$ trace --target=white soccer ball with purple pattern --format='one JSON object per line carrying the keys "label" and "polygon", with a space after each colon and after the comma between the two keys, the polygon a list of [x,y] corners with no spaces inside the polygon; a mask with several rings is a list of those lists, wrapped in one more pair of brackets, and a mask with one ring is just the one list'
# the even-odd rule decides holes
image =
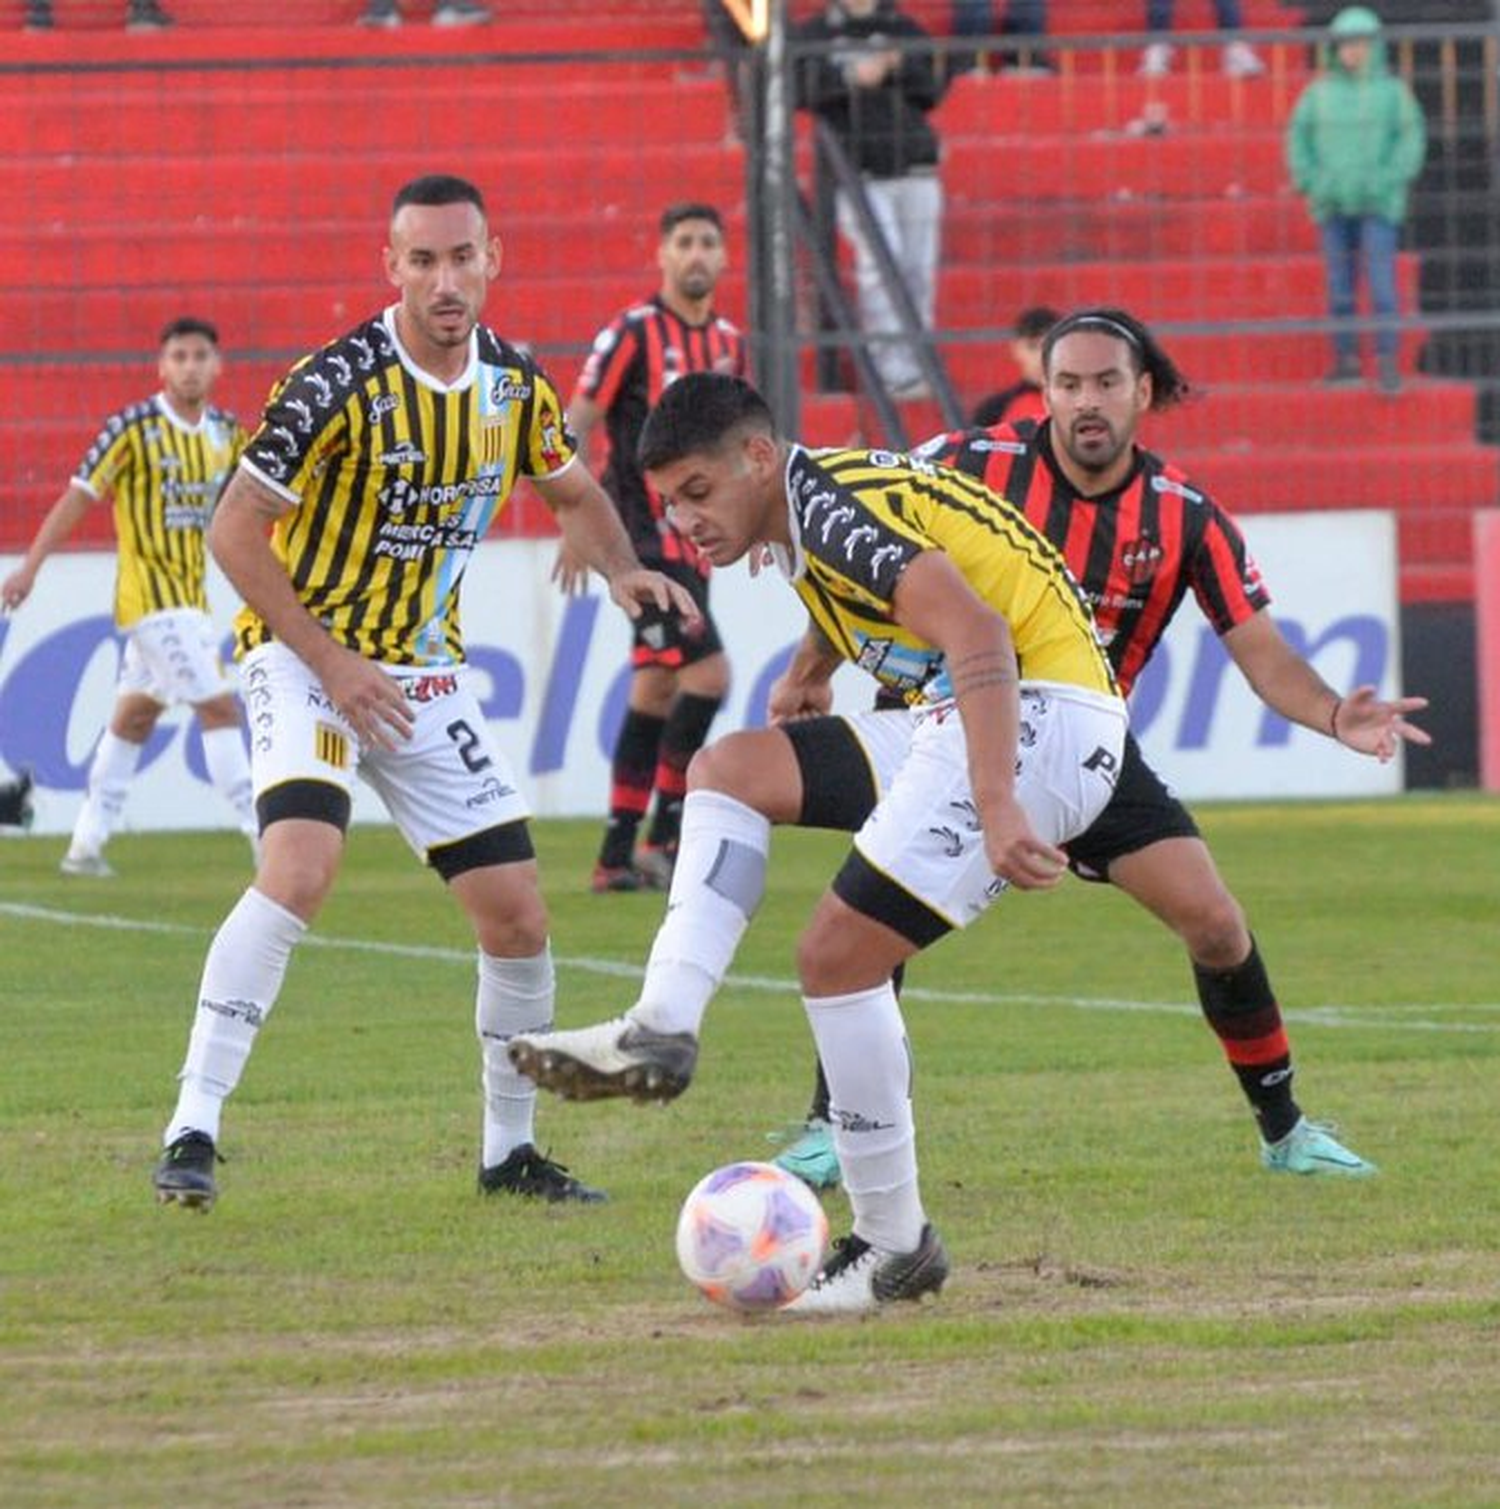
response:
{"label": "white soccer ball with purple pattern", "polygon": [[677,1227],[676,1244],[679,1262],[685,1275],[708,1299],[739,1311],[762,1311],[785,1306],[806,1288],[821,1266],[829,1235],[826,1216],[813,1190],[795,1176],[767,1162],[740,1162],[714,1170],[698,1183],[684,1201]]}

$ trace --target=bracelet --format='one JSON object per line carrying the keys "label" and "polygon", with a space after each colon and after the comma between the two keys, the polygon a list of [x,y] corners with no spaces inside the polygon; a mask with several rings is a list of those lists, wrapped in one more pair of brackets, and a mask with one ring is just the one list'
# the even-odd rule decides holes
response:
{"label": "bracelet", "polygon": [[1344,703],[1344,698],[1340,696],[1335,701],[1331,709],[1329,722],[1330,726],[1330,737],[1336,742],[1341,742],[1337,727],[1337,716]]}

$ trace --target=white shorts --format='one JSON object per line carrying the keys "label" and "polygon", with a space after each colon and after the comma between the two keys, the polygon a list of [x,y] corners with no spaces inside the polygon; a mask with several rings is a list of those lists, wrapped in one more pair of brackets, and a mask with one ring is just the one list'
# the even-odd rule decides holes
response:
{"label": "white shorts", "polygon": [[403,688],[416,720],[412,735],[395,749],[365,748],[305,663],[283,645],[273,642],[253,649],[240,664],[241,689],[250,733],[252,775],[256,797],[290,781],[308,780],[336,786],[351,796],[356,773],[374,789],[409,844],[425,861],[430,850],[530,816],[507,760],[497,747],[462,665],[435,672],[395,666],[384,668]]}
{"label": "white shorts", "polygon": [[[881,798],[853,842],[866,862],[953,927],[968,926],[1007,886],[990,869],[972,798],[962,720],[952,702],[916,709],[908,717],[872,712],[848,720],[871,763]],[[1021,689],[1016,795],[1038,837],[1057,846],[1086,830],[1110,799],[1122,759],[1127,720],[1124,703],[1067,687],[1027,682]]]}
{"label": "white shorts", "polygon": [[208,614],[198,609],[180,608],[157,611],[139,620],[127,630],[127,640],[117,682],[117,692],[142,694],[167,707],[178,702],[196,705],[233,693],[233,685],[218,654],[214,629]]}

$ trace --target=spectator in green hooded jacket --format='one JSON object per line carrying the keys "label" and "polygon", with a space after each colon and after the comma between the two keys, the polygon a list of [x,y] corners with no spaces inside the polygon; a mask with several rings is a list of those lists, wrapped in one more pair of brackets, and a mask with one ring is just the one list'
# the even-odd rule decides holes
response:
{"label": "spectator in green hooded jacket", "polygon": [[1380,16],[1362,5],[1342,9],[1331,22],[1324,69],[1299,95],[1287,130],[1286,153],[1292,178],[1320,229],[1325,260],[1330,314],[1339,324],[1333,336],[1335,364],[1327,379],[1340,384],[1361,380],[1358,335],[1351,323],[1362,264],[1372,314],[1378,322],[1375,341],[1380,387],[1389,394],[1399,391],[1397,304],[1395,270],[1400,228],[1407,214],[1408,188],[1424,161],[1426,136],[1421,110],[1407,83],[1389,73]]}

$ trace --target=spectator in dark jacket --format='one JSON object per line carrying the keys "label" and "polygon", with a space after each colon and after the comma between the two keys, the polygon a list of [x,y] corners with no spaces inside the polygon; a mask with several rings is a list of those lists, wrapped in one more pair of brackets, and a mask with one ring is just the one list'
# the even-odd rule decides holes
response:
{"label": "spectator in dark jacket", "polygon": [[[943,94],[942,74],[924,28],[884,0],[833,0],[826,12],[797,28],[799,41],[838,44],[829,52],[803,58],[798,71],[798,103],[826,122],[862,176],[873,217],[887,243],[925,330],[933,325],[943,194],[938,171],[940,145],[928,117]],[[922,371],[910,341],[888,339],[901,330],[897,309],[879,273],[878,262],[848,195],[840,190],[836,203],[839,228],[853,246],[860,322],[866,336],[887,338],[873,341],[871,355],[886,387],[897,397],[927,396]]]}

